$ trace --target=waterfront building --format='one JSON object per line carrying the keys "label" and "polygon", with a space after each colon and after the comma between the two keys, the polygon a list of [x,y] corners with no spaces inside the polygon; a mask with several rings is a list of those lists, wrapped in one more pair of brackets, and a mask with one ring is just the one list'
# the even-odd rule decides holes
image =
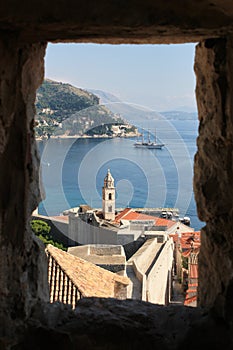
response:
{"label": "waterfront building", "polygon": [[81,244],[97,244],[124,245],[137,240],[141,237],[157,237],[162,232],[166,234],[175,233],[178,228],[180,232],[194,231],[194,229],[174,219],[167,219],[158,215],[164,213],[164,208],[157,209],[155,208],[148,209],[138,208],[137,209],[127,208],[117,209],[115,205],[115,192],[114,179],[109,169],[104,180],[104,185],[102,189],[102,210],[97,208],[92,208],[87,205],[80,205],[79,207],[70,209],[65,213],[69,215],[69,226],[68,230],[70,239],[74,242]]}
{"label": "waterfront building", "polygon": [[[182,233],[189,232],[189,236],[195,233],[193,229],[176,220],[178,211],[169,208],[169,220],[163,208],[159,210],[155,208],[123,208],[119,209],[115,208],[115,192],[114,179],[109,169],[104,179],[102,191],[102,209],[92,208],[88,205],[84,204],[66,211],[64,216],[54,218],[53,223],[60,228],[66,226],[62,234],[67,237],[68,247],[68,253],[61,253],[62,260],[59,266],[62,271],[71,265],[69,261],[82,265],[78,259],[74,260],[74,257],[94,264],[100,267],[124,276],[128,276],[130,281],[125,290],[128,298],[143,300],[158,304],[169,304],[172,298],[173,278],[174,273],[181,277],[182,266],[181,261],[182,250],[177,248],[175,237],[181,237]],[[194,282],[189,285],[192,290],[192,301],[195,297]],[[80,290],[76,281],[73,288],[77,296]],[[92,268],[93,274],[101,272]],[[187,295],[187,302],[191,299]],[[89,283],[86,279],[83,283]],[[55,289],[57,294],[57,287]]]}

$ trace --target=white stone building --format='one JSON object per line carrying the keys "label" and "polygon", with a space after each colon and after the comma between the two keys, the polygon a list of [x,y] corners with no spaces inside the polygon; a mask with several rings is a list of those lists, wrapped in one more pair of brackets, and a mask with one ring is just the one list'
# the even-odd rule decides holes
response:
{"label": "white stone building", "polygon": [[[195,230],[177,221],[163,218],[153,215],[149,215],[150,211],[148,209],[145,215],[139,208],[135,210],[131,208],[127,208],[119,210],[115,209],[115,193],[114,180],[109,169],[104,180],[104,185],[102,189],[102,210],[92,208],[87,205],[81,205],[80,207],[74,208],[68,211],[69,219],[69,236],[72,240],[82,244],[97,244],[124,245],[137,240],[140,236],[157,237],[166,234],[174,233],[178,231],[181,232],[193,231]],[[155,213],[155,210],[151,208],[151,213]]]}

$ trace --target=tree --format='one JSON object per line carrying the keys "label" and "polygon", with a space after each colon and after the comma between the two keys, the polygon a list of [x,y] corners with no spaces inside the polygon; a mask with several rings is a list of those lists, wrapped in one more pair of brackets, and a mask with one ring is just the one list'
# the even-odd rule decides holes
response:
{"label": "tree", "polygon": [[51,229],[51,228],[45,221],[41,220],[32,220],[30,224],[31,224],[31,227],[34,233],[38,236],[41,234],[41,235],[46,236],[50,233]]}
{"label": "tree", "polygon": [[54,241],[52,235],[50,234],[51,228],[45,221],[41,220],[32,220],[30,223],[32,230],[34,233],[45,245],[50,244],[56,247],[65,251],[68,249],[62,245],[64,244]]}

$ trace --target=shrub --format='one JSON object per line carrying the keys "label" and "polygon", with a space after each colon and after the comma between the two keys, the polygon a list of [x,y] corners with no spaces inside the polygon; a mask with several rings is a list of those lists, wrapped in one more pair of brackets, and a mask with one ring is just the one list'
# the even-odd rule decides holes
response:
{"label": "shrub", "polygon": [[45,236],[49,234],[51,230],[51,228],[45,221],[41,220],[32,220],[30,224],[33,231],[37,236],[41,234],[41,235]]}
{"label": "shrub", "polygon": [[50,234],[51,228],[45,221],[41,220],[32,220],[30,223],[32,230],[35,234],[45,245],[50,244],[62,250],[66,251],[67,249],[63,244],[58,242],[54,241],[52,235]]}

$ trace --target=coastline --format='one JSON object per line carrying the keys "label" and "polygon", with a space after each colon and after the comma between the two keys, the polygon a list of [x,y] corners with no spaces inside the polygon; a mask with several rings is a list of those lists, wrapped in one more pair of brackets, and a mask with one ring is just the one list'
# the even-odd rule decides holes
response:
{"label": "coastline", "polygon": [[95,135],[91,136],[87,135],[78,135],[80,134],[72,135],[68,135],[64,134],[60,135],[52,135],[49,137],[41,136],[43,137],[35,137],[36,141],[42,141],[50,139],[79,139],[77,138],[86,139],[94,139],[98,138],[100,139],[104,138],[108,139],[117,138],[131,138],[140,136],[140,134],[139,133],[135,133],[131,132],[133,133],[129,133],[123,136],[113,135],[110,136],[105,134],[99,135]]}

